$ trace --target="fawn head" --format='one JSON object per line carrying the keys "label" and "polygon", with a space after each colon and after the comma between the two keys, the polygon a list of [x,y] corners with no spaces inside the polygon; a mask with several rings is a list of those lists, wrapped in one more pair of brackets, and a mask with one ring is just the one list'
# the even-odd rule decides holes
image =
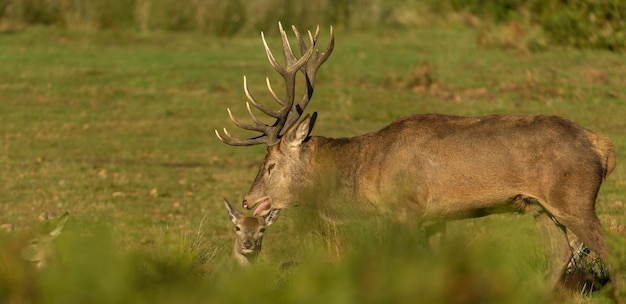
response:
{"label": "fawn head", "polygon": [[55,252],[53,242],[62,232],[68,220],[69,213],[67,211],[56,220],[55,228],[51,231],[29,240],[28,244],[22,251],[22,258],[32,263],[38,268],[41,269],[45,268],[50,259],[54,258]]}
{"label": "fawn head", "polygon": [[236,235],[235,250],[234,254],[243,256],[248,259],[255,259],[261,251],[263,236],[266,228],[276,221],[280,212],[279,209],[274,210],[261,217],[256,217],[246,216],[235,208],[224,198],[224,202],[232,222],[235,226]]}

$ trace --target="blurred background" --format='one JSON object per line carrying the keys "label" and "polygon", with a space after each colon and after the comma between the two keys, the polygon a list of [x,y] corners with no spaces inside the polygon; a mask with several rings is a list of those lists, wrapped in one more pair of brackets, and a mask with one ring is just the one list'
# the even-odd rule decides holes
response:
{"label": "blurred background", "polygon": [[306,28],[316,25],[332,25],[353,31],[364,31],[383,28],[405,29],[455,20],[461,21],[468,26],[479,27],[489,32],[494,27],[504,25],[517,34],[524,33],[521,41],[517,41],[519,37],[502,37],[500,42],[497,38],[485,37],[484,44],[521,44],[525,47],[532,49],[555,45],[623,50],[626,46],[626,4],[619,0],[493,0],[489,1],[471,0],[351,0],[326,1],[322,0],[305,1],[273,0],[250,1],[240,0],[192,0],[186,1],[164,0],[0,0],[0,31],[17,30],[25,26],[52,26],[60,28],[86,30],[126,29],[140,32],[157,31],[191,31],[220,36],[246,35],[262,30],[275,29],[276,20]]}

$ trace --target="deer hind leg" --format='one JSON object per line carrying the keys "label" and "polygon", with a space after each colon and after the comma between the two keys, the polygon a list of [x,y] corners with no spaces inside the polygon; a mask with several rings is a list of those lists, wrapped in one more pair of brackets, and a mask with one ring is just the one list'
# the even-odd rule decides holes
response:
{"label": "deer hind leg", "polygon": [[[562,215],[556,216],[557,220],[567,227],[570,231],[578,237],[581,242],[598,255],[603,262],[606,263],[606,259],[609,251],[602,233],[602,227],[599,219],[591,207],[589,210],[583,210],[577,214],[565,216]],[[605,264],[608,270],[610,280],[615,288],[621,289],[626,283],[626,276],[618,272],[614,271],[610,264]],[[593,206],[591,203],[589,206]]]}
{"label": "deer hind leg", "polygon": [[572,256],[572,252],[566,234],[565,227],[557,223],[549,214],[544,211],[536,215],[535,214],[536,225],[540,236],[544,244],[548,259],[549,267],[548,282],[553,288],[557,286]]}
{"label": "deer hind leg", "polygon": [[590,249],[596,253],[601,257],[605,256],[607,252],[607,248],[602,233],[601,223],[593,210],[590,210],[573,216],[560,216],[556,215],[557,220],[564,225],[574,234]]}

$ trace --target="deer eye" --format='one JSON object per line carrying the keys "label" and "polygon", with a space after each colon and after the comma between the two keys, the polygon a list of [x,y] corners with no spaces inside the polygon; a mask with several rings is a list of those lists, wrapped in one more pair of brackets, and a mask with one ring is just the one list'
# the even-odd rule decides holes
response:
{"label": "deer eye", "polygon": [[275,168],[275,164],[273,163],[271,164],[269,164],[267,168],[267,173],[270,174],[271,174],[271,171]]}
{"label": "deer eye", "polygon": [[236,231],[240,231],[241,230],[239,226],[236,226],[235,229]]}
{"label": "deer eye", "polygon": [[261,228],[260,231],[260,233],[264,233],[265,232],[265,228]]}

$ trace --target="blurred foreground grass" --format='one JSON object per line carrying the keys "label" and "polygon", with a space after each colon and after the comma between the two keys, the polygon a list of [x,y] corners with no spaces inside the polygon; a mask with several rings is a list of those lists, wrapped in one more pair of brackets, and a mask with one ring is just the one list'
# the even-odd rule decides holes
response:
{"label": "blurred foreground grass", "polygon": [[[241,76],[247,74],[251,91],[260,99],[269,101],[263,78],[268,75],[277,89],[281,84],[267,63],[259,37],[222,39],[195,34],[58,31],[53,29],[30,28],[18,33],[0,35],[0,224],[8,231],[1,238],[0,298],[8,302],[75,303],[268,302],[335,303],[358,302],[397,302],[488,303],[546,301],[550,298],[542,282],[546,262],[531,219],[510,214],[450,223],[450,241],[437,253],[426,251],[415,227],[397,227],[383,219],[354,215],[348,225],[332,228],[315,219],[315,212],[305,207],[285,211],[266,234],[262,263],[244,271],[227,263],[234,235],[221,197],[236,201],[245,195],[264,153],[264,147],[233,148],[217,141],[212,130],[231,125],[225,110],[229,106],[239,118],[245,115]],[[335,52],[319,73],[316,94],[308,110],[320,112],[315,134],[330,136],[351,136],[378,129],[400,115],[421,112],[439,112],[463,115],[495,113],[540,113],[561,115],[612,138],[618,150],[618,166],[599,193],[597,210],[605,227],[625,225],[624,192],[626,173],[622,161],[626,145],[626,67],[622,55],[601,51],[558,49],[532,54],[511,50],[480,48],[477,32],[452,25],[443,27],[350,34],[337,30]],[[20,259],[20,246],[46,221],[69,210],[69,225],[58,241],[58,261],[40,274]],[[623,235],[608,233],[615,248],[624,248]],[[593,294],[583,299],[600,303],[609,301],[603,293]],[[616,249],[615,260],[623,265],[626,254]],[[279,265],[292,261],[298,265],[280,272]],[[322,29],[321,48],[327,41],[327,29]],[[267,37],[274,48],[280,39]]]}

